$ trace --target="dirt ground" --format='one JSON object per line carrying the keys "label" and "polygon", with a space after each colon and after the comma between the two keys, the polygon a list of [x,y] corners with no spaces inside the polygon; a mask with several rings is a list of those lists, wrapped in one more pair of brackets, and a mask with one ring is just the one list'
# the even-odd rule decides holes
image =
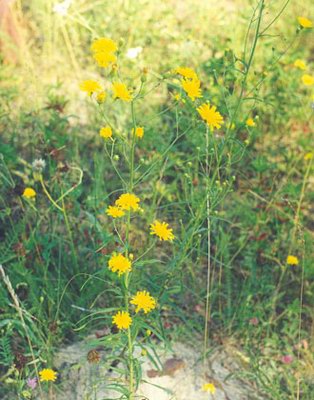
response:
{"label": "dirt ground", "polygon": [[[144,400],[207,400],[211,399],[220,400],[254,400],[267,399],[253,385],[240,379],[239,374],[242,370],[243,356],[239,357],[240,353],[231,346],[223,346],[212,349],[205,363],[205,371],[201,354],[196,351],[197,346],[193,348],[181,343],[176,343],[171,346],[173,351],[165,350],[160,344],[157,351],[164,368],[162,372],[158,372],[146,356],[138,356],[142,363],[143,377],[142,382],[137,392],[137,399]],[[87,361],[87,355],[90,350],[87,340],[63,348],[57,355],[55,364],[58,369],[60,377],[56,396],[56,400],[99,400],[120,399],[120,394],[108,389],[114,378],[114,374],[106,369],[101,361],[106,359],[106,353],[100,352],[101,359],[98,364],[92,364]],[[202,389],[202,384],[212,382],[216,388],[215,394],[205,393]]]}

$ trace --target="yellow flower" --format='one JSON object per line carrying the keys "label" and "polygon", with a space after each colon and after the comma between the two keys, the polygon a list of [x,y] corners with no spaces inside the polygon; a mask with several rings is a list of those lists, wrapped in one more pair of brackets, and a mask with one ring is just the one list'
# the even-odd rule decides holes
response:
{"label": "yellow flower", "polygon": [[200,81],[197,79],[188,80],[190,79],[184,79],[182,82],[182,87],[190,98],[193,100],[191,101],[195,101],[196,98],[201,98],[202,96],[201,90],[200,87]]}
{"label": "yellow flower", "polygon": [[306,64],[303,60],[297,59],[296,61],[295,59],[294,65],[297,69],[298,68],[302,70],[306,70],[307,69]]}
{"label": "yellow flower", "polygon": [[254,127],[256,125],[253,119],[252,118],[248,118],[246,122],[246,125],[250,127]]}
{"label": "yellow flower", "polygon": [[301,79],[302,79],[303,84],[309,86],[313,85],[314,83],[314,77],[310,75],[306,74],[304,74]]}
{"label": "yellow flower", "polygon": [[100,52],[99,53],[95,53],[94,56],[93,56],[96,61],[100,67],[105,68],[109,66],[112,63],[116,62],[117,59],[115,55],[110,53]]}
{"label": "yellow flower", "polygon": [[81,91],[87,92],[90,97],[93,93],[101,90],[101,87],[99,83],[93,80],[86,80],[82,82],[81,82],[79,86]]}
{"label": "yellow flower", "polygon": [[[143,138],[144,134],[144,128],[142,127],[137,127],[135,130],[135,136],[139,138]],[[132,129],[132,134],[134,131],[134,129]]]}
{"label": "yellow flower", "polygon": [[107,126],[103,127],[102,127],[99,132],[99,135],[104,138],[107,139],[112,137],[112,131],[111,127]]}
{"label": "yellow flower", "polygon": [[138,202],[139,204],[140,200],[136,195],[129,193],[124,193],[126,194],[122,194],[115,202],[115,205],[119,207],[123,210],[131,210],[136,211],[140,208]]}
{"label": "yellow flower", "polygon": [[29,199],[37,197],[36,196],[36,191],[33,189],[29,187],[28,187],[24,189],[23,196],[24,197]]}
{"label": "yellow flower", "polygon": [[184,78],[193,79],[198,79],[196,72],[191,68],[187,67],[178,67],[177,69],[176,67],[175,73],[176,73],[184,77]]}
{"label": "yellow flower", "polygon": [[102,91],[98,93],[96,97],[97,102],[100,104],[101,104],[105,101],[106,97],[106,92],[104,91]]}
{"label": "yellow flower", "polygon": [[125,84],[117,82],[114,82],[112,86],[114,99],[115,98],[118,98],[124,101],[130,101],[131,99],[131,95]]}
{"label": "yellow flower", "polygon": [[168,228],[169,224],[165,222],[161,222],[157,220],[155,220],[153,224],[150,225],[151,232],[150,233],[151,235],[155,235],[159,237],[161,239],[159,240],[172,241],[175,237],[172,232],[172,228]]}
{"label": "yellow flower", "polygon": [[304,28],[311,28],[313,25],[312,21],[305,17],[298,17],[298,21],[300,25]]}
{"label": "yellow flower", "polygon": [[41,382],[46,381],[50,381],[54,382],[56,380],[57,376],[57,372],[51,369],[44,369],[40,371],[39,370],[40,380]]}
{"label": "yellow flower", "polygon": [[299,260],[296,256],[290,255],[289,254],[286,260],[286,263],[289,265],[297,265],[299,264]]}
{"label": "yellow flower", "polygon": [[107,215],[108,215],[114,218],[118,218],[121,217],[125,215],[125,212],[119,207],[113,206],[109,206],[106,211]]}
{"label": "yellow flower", "polygon": [[102,52],[107,53],[111,53],[116,52],[118,48],[116,43],[111,39],[107,38],[101,38],[94,40],[91,46],[91,50],[96,53],[100,53]]}
{"label": "yellow flower", "polygon": [[223,123],[223,118],[220,113],[216,110],[216,106],[214,106],[210,107],[210,105],[206,103],[205,103],[198,107],[197,109],[202,119],[206,121],[207,125],[209,126],[212,131],[216,128],[220,128]]}
{"label": "yellow flower", "polygon": [[109,269],[113,272],[117,272],[119,276],[127,272],[130,272],[132,268],[132,265],[130,260],[121,254],[117,253],[119,254],[113,253],[109,261],[108,265]]}
{"label": "yellow flower", "polygon": [[311,152],[309,152],[304,155],[304,160],[307,160],[305,161],[310,160],[313,158],[313,153]]}
{"label": "yellow flower", "polygon": [[112,323],[116,325],[119,330],[126,329],[128,329],[132,323],[132,319],[129,314],[129,313],[124,311],[120,311],[112,317]]}
{"label": "yellow flower", "polygon": [[215,385],[212,383],[207,383],[203,385],[202,388],[203,391],[210,392],[211,394],[215,394],[216,390]]}
{"label": "yellow flower", "polygon": [[137,306],[135,311],[137,313],[142,309],[144,312],[146,314],[156,308],[156,300],[151,296],[150,296],[149,292],[145,291],[138,291],[135,296],[134,295],[130,303]]}

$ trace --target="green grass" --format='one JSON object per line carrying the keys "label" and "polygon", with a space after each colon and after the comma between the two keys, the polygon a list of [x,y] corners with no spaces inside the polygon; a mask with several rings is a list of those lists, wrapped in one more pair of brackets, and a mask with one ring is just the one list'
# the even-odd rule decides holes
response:
{"label": "green grass", "polygon": [[[0,287],[1,372],[4,390],[22,398],[26,378],[34,374],[33,357],[37,369],[53,365],[53,357],[59,345],[77,339],[98,328],[111,325],[111,316],[125,294],[120,288],[121,281],[107,269],[109,255],[119,246],[137,256],[154,246],[132,273],[132,288],[144,287],[157,298],[159,310],[142,322],[138,329],[143,332],[149,327],[158,338],[165,340],[201,340],[205,333],[205,351],[216,344],[217,336],[234,339],[247,359],[241,375],[253,382],[272,399],[310,399],[314,388],[309,371],[313,371],[313,275],[311,204],[312,160],[305,156],[311,149],[313,127],[311,98],[314,90],[301,84],[302,72],[292,65],[297,57],[306,60],[311,74],[310,41],[312,31],[298,30],[297,15],[309,16],[310,1],[298,6],[290,1],[280,15],[285,3],[275,2],[263,9],[259,36],[257,10],[246,36],[254,8],[262,3],[241,1],[217,3],[205,1],[168,2],[124,1],[78,1],[64,18],[48,11],[50,2],[33,1],[26,4],[17,1],[17,19],[23,32],[18,65],[2,63],[0,69],[1,112],[0,127],[0,261],[19,300],[19,307],[12,307],[12,297],[5,284]],[[121,73],[128,86],[138,90],[144,75],[143,97],[133,104],[138,126],[145,126],[145,136],[135,147],[134,191],[139,196],[144,211],[132,219],[129,241],[123,248],[104,210],[125,188],[117,174],[130,185],[128,135],[134,125],[130,106],[109,98],[101,108],[87,99],[78,89],[79,81],[91,78],[111,80],[93,64],[89,49],[91,40],[98,36],[108,36],[119,42]],[[192,102],[180,88],[180,82],[171,75],[172,69],[183,65],[194,67],[202,81],[203,99],[215,104],[225,119],[224,127],[208,136]],[[149,234],[149,224],[156,218],[169,222],[177,238],[172,244],[156,242]],[[113,147],[98,136],[105,117],[125,138]],[[38,157],[47,161],[42,178],[50,196],[55,200],[68,193],[56,208],[34,175],[31,164]],[[26,185],[37,191],[36,202],[26,201],[21,196]],[[126,59],[127,48],[142,46],[144,50],[136,60]],[[126,344],[126,338],[110,336],[113,348],[118,350]],[[288,254],[297,255],[301,263],[296,267],[285,264]],[[27,358],[18,372],[13,367],[20,353]],[[286,366],[282,360],[283,355],[293,355],[293,362]],[[247,117],[254,117],[255,127],[246,127]],[[183,100],[175,101],[173,96],[179,92]]]}

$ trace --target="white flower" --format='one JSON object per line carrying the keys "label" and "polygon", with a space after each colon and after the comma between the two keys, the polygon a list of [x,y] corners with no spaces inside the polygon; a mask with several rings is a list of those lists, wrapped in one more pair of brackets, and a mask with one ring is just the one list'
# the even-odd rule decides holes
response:
{"label": "white flower", "polygon": [[53,7],[53,12],[60,15],[61,16],[66,16],[68,12],[68,10],[73,0],[65,0],[61,3],[56,3]]}
{"label": "white flower", "polygon": [[142,52],[143,48],[141,47],[136,47],[134,48],[130,48],[127,50],[126,57],[130,59],[134,59],[138,57],[138,55]]}

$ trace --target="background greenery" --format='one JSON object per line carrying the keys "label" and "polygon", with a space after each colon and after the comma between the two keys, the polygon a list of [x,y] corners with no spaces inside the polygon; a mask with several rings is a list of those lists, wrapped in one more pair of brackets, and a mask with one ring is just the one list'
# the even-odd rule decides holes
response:
{"label": "background greenery", "polygon": [[[145,137],[138,146],[136,156],[139,167],[137,191],[144,205],[144,211],[133,234],[134,251],[149,247],[152,240],[145,229],[156,215],[170,222],[178,239],[172,246],[160,246],[137,275],[157,298],[162,312],[156,324],[164,337],[193,342],[200,339],[204,329],[207,262],[206,210],[203,206],[206,190],[202,161],[205,153],[205,139],[186,101],[174,106],[174,87],[162,79],[165,73],[178,66],[195,67],[210,100],[226,115],[228,105],[233,106],[241,78],[238,70],[246,33],[255,2],[242,0],[214,2],[204,1],[73,1],[65,16],[53,11],[54,1],[16,1],[14,15],[19,45],[6,41],[0,71],[1,110],[0,129],[0,259],[22,304],[25,320],[37,357],[42,360],[52,358],[56,347],[111,323],[109,318],[99,318],[89,312],[116,305],[111,276],[106,267],[108,256],[116,246],[109,221],[105,214],[111,196],[120,186],[98,132],[104,116],[78,89],[79,81],[90,78],[99,78],[101,73],[93,63],[89,50],[91,39],[106,35],[120,42],[119,62],[128,85],[138,88],[143,68],[147,69],[147,78],[153,90],[137,108],[140,122],[145,128]],[[244,105],[236,123],[236,136],[230,153],[229,168],[211,188],[211,198],[216,205],[212,218],[211,252],[212,266],[210,289],[211,316],[209,333],[212,346],[227,340],[235,341],[245,354],[246,378],[256,382],[273,399],[310,399],[314,389],[314,342],[312,230],[313,202],[311,160],[304,158],[313,144],[313,90],[301,85],[302,72],[292,65],[297,58],[304,59],[310,71],[313,60],[313,32],[297,32],[297,15],[310,16],[314,6],[307,0],[302,2],[290,1],[282,14],[258,44],[248,83],[254,97],[260,99]],[[11,376],[10,368],[22,359],[21,373],[12,384],[22,379],[30,353],[25,342],[25,333],[6,287],[0,286],[0,346],[2,382]],[[72,166],[79,166],[84,172],[83,182],[64,200],[71,233],[66,230],[64,216],[53,207],[33,178],[31,164],[35,158],[42,158],[48,163],[43,176],[55,199],[77,182],[78,176]],[[105,107],[105,114],[122,130],[131,129],[130,113],[118,104]],[[266,5],[263,27],[267,27],[286,3],[273,1]],[[35,209],[21,198],[25,186],[33,186],[38,192]],[[285,268],[285,261],[289,253],[299,256],[300,266]],[[118,146],[114,162],[125,175],[129,172],[122,162],[123,156]],[[127,58],[127,50],[141,46],[142,51],[136,59]],[[248,116],[255,117],[256,127],[248,128],[245,123]],[[281,360],[284,355],[293,355],[293,360],[288,366]]]}

